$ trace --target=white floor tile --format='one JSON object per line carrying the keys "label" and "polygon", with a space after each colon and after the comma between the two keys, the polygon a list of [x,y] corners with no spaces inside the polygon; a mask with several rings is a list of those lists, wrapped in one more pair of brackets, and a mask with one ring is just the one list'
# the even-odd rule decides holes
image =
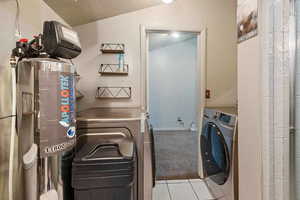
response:
{"label": "white floor tile", "polygon": [[153,190],[153,200],[171,200],[170,198],[167,184],[157,184]]}
{"label": "white floor tile", "polygon": [[201,180],[196,180],[198,181],[194,180],[196,181],[190,181],[193,188],[196,193],[199,200],[201,200],[214,199],[214,198],[207,187],[205,183]]}
{"label": "white floor tile", "polygon": [[168,185],[169,184],[180,183],[188,183],[188,180],[186,179],[180,179],[176,180],[167,180]]}
{"label": "white floor tile", "polygon": [[173,184],[168,184],[169,189],[171,194],[171,199],[174,200],[197,200],[197,197],[193,191],[193,190],[190,183],[175,183]]}

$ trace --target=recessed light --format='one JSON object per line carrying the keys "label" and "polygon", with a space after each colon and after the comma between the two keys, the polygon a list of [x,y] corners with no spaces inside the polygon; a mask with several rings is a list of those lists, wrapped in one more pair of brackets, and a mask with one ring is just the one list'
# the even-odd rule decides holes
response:
{"label": "recessed light", "polygon": [[177,32],[173,32],[171,35],[173,36],[171,37],[178,38],[180,37],[180,34]]}
{"label": "recessed light", "polygon": [[173,2],[175,0],[163,0],[161,1],[167,4],[169,4]]}

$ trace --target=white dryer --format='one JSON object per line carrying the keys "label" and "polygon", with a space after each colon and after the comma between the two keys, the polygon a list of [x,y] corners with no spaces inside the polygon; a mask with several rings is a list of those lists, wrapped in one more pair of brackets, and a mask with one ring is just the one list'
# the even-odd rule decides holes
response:
{"label": "white dryer", "polygon": [[237,122],[237,117],[232,111],[235,109],[225,108],[206,108],[204,111],[200,145],[204,177],[208,187],[215,198],[225,200],[237,200],[238,198],[237,154],[237,136],[236,132]]}

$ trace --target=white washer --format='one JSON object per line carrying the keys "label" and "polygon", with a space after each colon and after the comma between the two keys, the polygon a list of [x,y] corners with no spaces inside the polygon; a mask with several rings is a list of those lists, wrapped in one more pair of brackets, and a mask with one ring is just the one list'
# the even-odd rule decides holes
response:
{"label": "white washer", "polygon": [[203,123],[200,142],[201,155],[202,159],[204,177],[208,187],[215,198],[227,200],[237,200],[238,198],[237,153],[237,136],[236,131],[237,123],[236,109],[228,108],[205,108],[203,118]]}

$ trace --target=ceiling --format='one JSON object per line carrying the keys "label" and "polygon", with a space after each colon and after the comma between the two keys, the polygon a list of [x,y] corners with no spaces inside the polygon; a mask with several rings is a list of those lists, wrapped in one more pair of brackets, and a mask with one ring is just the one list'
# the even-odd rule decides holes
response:
{"label": "ceiling", "polygon": [[106,18],[126,13],[153,6],[161,4],[163,2],[160,0],[44,0],[49,6],[69,24],[72,26],[80,25],[92,22],[97,20]]}
{"label": "ceiling", "polygon": [[149,49],[150,51],[155,49],[164,47],[180,42],[197,37],[197,34],[195,33],[180,32],[176,32],[176,37],[174,37],[173,33],[168,32],[162,33],[155,33],[155,32],[149,34]]}

